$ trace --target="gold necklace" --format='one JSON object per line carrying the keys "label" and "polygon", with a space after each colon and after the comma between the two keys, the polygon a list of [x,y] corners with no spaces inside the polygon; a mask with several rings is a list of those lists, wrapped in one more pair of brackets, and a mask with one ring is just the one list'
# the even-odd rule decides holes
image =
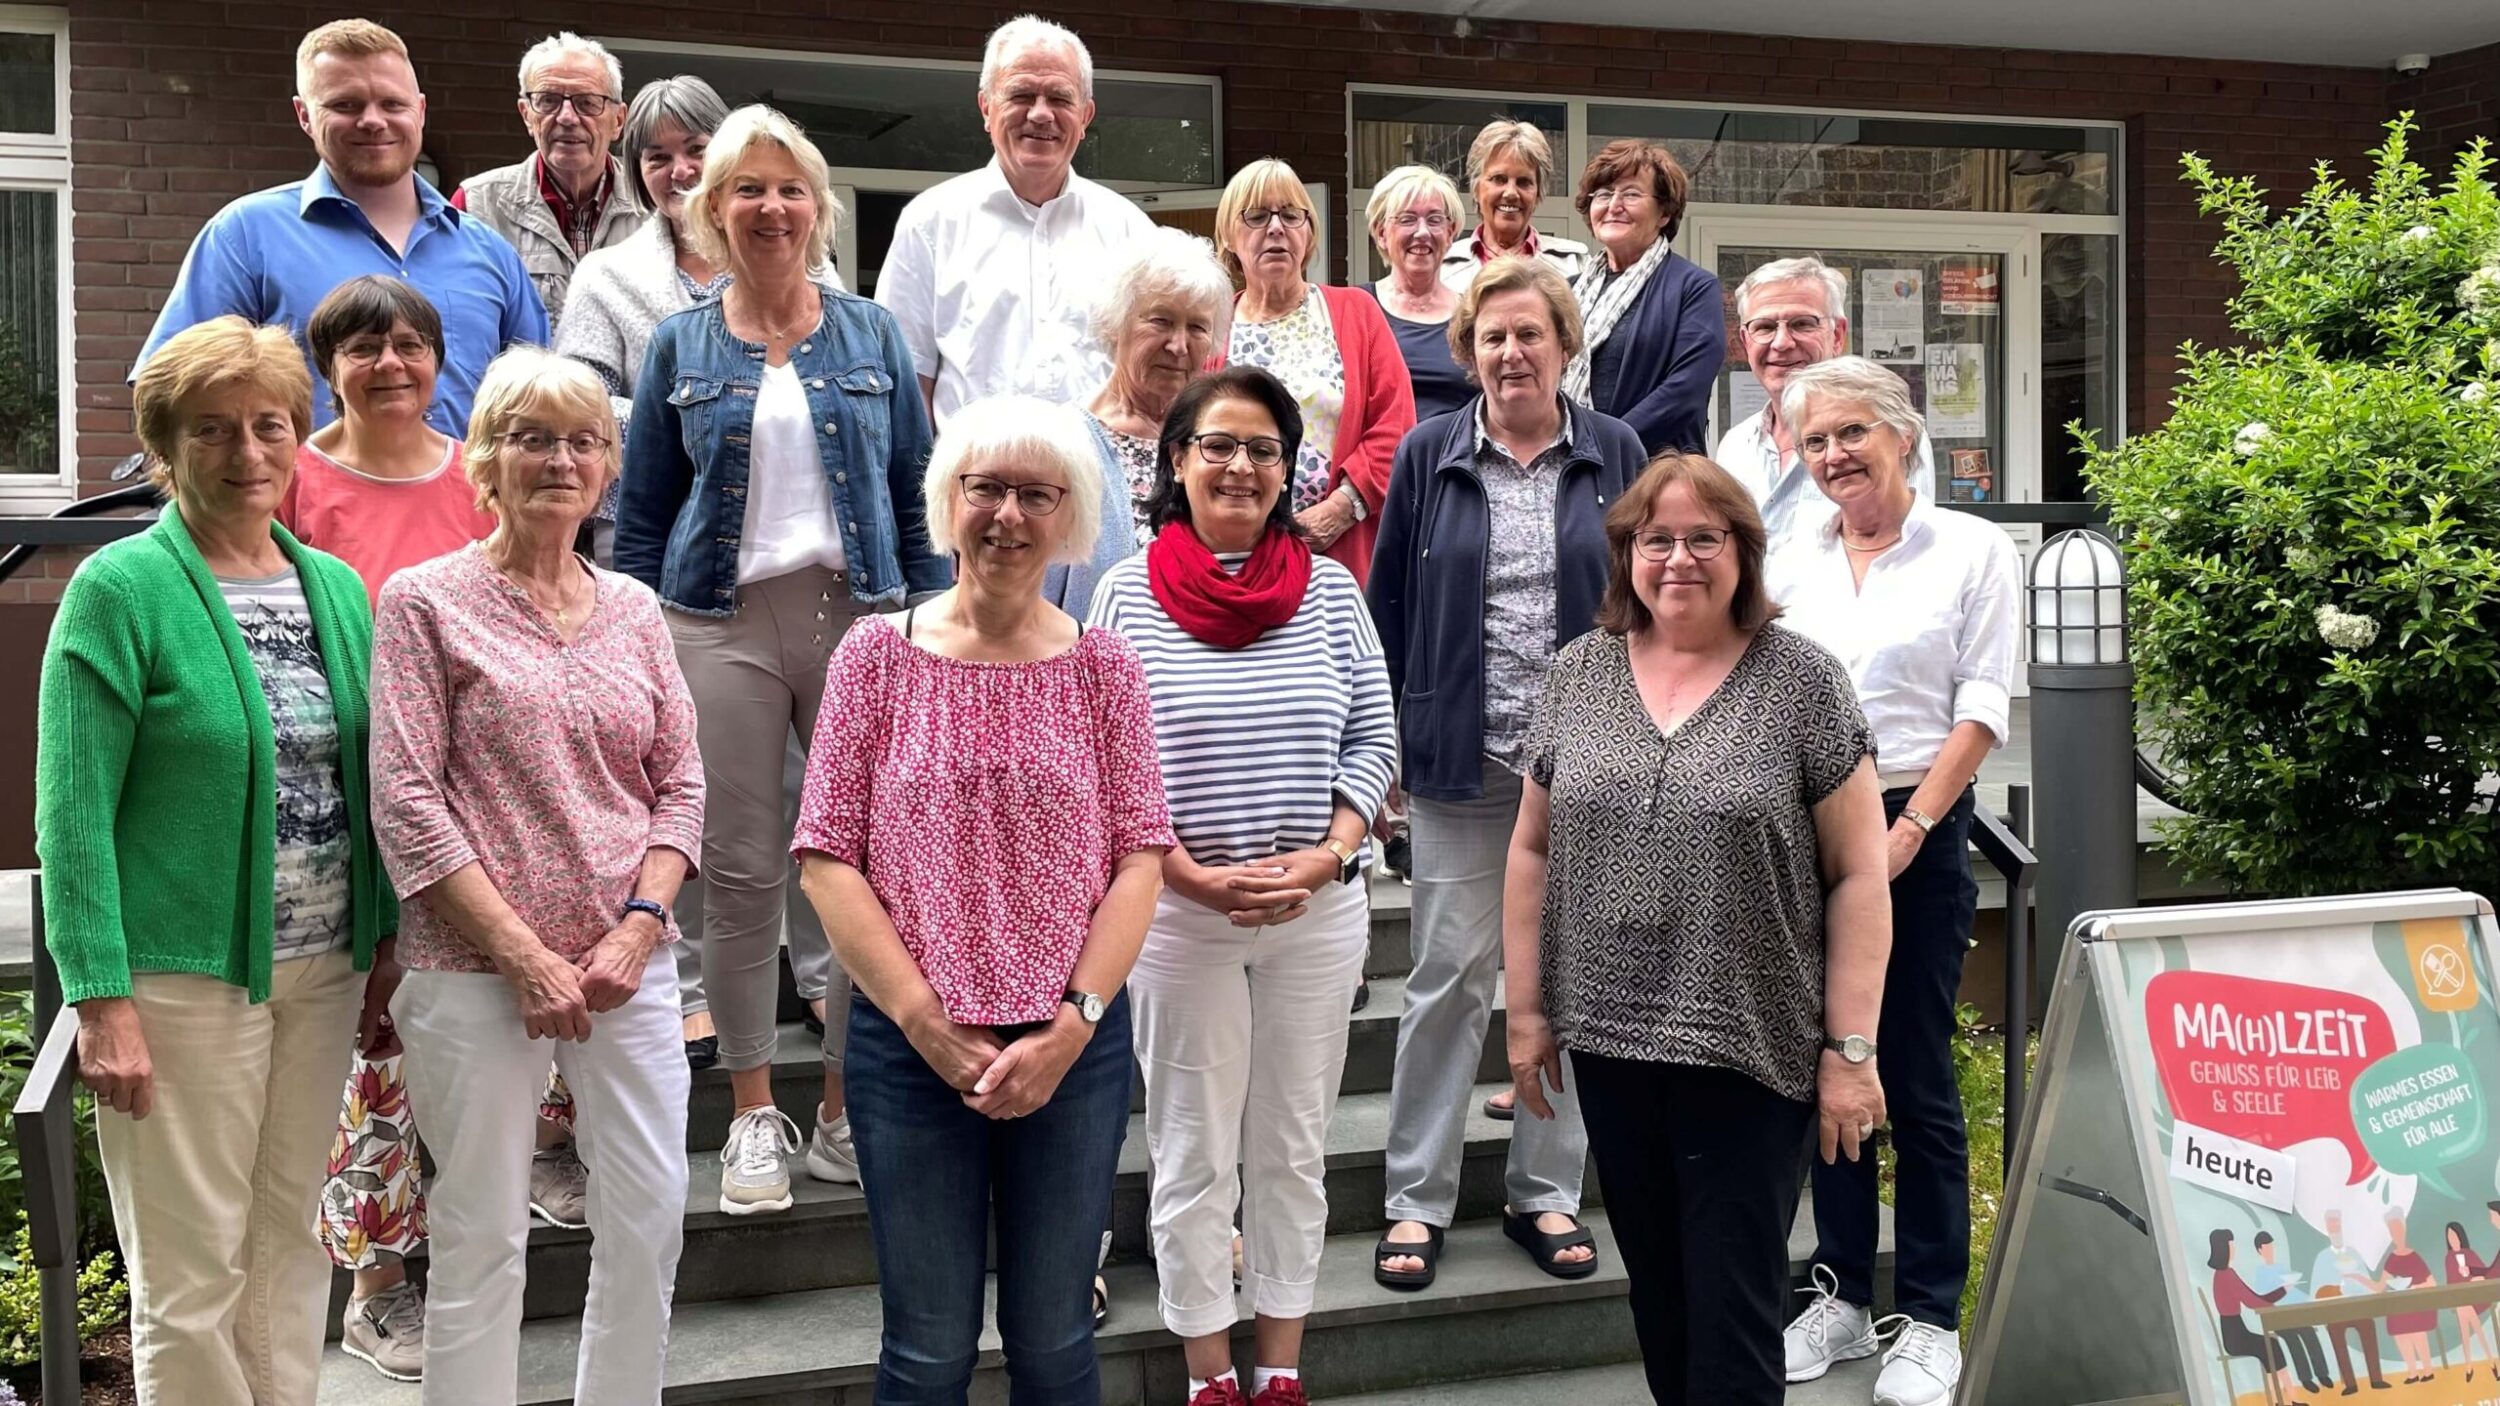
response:
{"label": "gold necklace", "polygon": [[1899,532],[1884,542],[1868,545],[1861,545],[1849,542],[1844,531],[1842,544],[1845,550],[1862,553],[1872,553],[1881,551],[1899,543],[1901,539]]}
{"label": "gold necklace", "polygon": [[499,566],[508,581],[517,586],[534,607],[551,620],[560,632],[570,627],[575,610],[585,604],[579,598],[584,594],[578,573],[570,584],[560,589],[559,603],[550,605],[528,580],[513,573],[510,569]]}

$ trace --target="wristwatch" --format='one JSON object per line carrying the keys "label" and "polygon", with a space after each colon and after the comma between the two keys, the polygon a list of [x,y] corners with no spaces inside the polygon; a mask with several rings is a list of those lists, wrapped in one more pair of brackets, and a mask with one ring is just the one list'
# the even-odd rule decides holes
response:
{"label": "wristwatch", "polygon": [[1920,828],[1923,833],[1931,833],[1938,822],[1915,807],[1905,805],[1901,813],[1901,817],[1909,820]]}
{"label": "wristwatch", "polygon": [[1877,1054],[1877,1044],[1865,1036],[1853,1034],[1845,1037],[1834,1037],[1826,1033],[1822,1043],[1824,1049],[1838,1053],[1847,1062],[1853,1064],[1865,1064]]}
{"label": "wristwatch", "polygon": [[1338,840],[1332,835],[1323,839],[1322,846],[1338,859],[1337,881],[1342,884],[1351,884],[1360,872],[1359,851]]}
{"label": "wristwatch", "polygon": [[1063,1003],[1075,1006],[1082,1019],[1090,1026],[1097,1025],[1102,1018],[1106,1008],[1106,1001],[1098,995],[1070,988],[1063,993]]}
{"label": "wristwatch", "polygon": [[1349,482],[1340,485],[1340,489],[1351,501],[1351,509],[1354,521],[1360,523],[1368,518],[1368,508],[1359,490]]}
{"label": "wristwatch", "polygon": [[620,918],[637,912],[649,915],[664,928],[667,921],[667,910],[657,901],[640,897],[632,897],[625,902]]}

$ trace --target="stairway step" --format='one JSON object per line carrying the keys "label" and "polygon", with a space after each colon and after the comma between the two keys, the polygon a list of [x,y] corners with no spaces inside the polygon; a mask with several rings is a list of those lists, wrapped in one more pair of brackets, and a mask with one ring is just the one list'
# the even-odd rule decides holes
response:
{"label": "stairway step", "polygon": [[[1613,1365],[1437,1385],[1431,1393],[1432,1406],[1512,1406],[1523,1401],[1547,1401],[1577,1406],[1652,1406],[1653,1400],[1639,1363]],[[1872,1359],[1839,1365],[1819,1380],[1790,1386],[1784,1406],[1864,1406],[1871,1398],[1879,1364]],[[1412,1406],[1416,1399],[1411,1390],[1332,1398],[1327,1406]]]}

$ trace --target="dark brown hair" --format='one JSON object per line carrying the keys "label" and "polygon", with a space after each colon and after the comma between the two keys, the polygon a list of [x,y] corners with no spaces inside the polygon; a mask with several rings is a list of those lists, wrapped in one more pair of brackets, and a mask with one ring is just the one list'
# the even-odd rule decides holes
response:
{"label": "dark brown hair", "polygon": [[1589,218],[1591,193],[1599,189],[1613,187],[1635,177],[1646,178],[1665,218],[1660,238],[1671,239],[1677,234],[1688,199],[1690,181],[1687,173],[1668,150],[1657,143],[1636,139],[1619,139],[1607,144],[1592,158],[1581,177],[1573,204],[1585,224]]}
{"label": "dark brown hair", "polygon": [[1610,564],[1608,583],[1595,623],[1613,635],[1627,635],[1649,627],[1653,616],[1632,588],[1633,542],[1666,490],[1680,483],[1689,487],[1703,512],[1728,522],[1738,565],[1738,579],[1729,612],[1737,630],[1750,634],[1782,613],[1770,598],[1765,578],[1767,535],[1750,493],[1725,469],[1702,455],[1671,452],[1656,457],[1608,511],[1605,524]]}
{"label": "dark brown hair", "polygon": [[[447,351],[441,316],[429,299],[410,284],[389,275],[369,274],[348,279],[332,289],[316,306],[306,323],[305,338],[314,362],[324,377],[335,380],[336,358],[345,343],[364,334],[387,338],[394,326],[402,322],[431,346],[438,372],[445,362]],[[340,393],[332,386],[334,402]]]}

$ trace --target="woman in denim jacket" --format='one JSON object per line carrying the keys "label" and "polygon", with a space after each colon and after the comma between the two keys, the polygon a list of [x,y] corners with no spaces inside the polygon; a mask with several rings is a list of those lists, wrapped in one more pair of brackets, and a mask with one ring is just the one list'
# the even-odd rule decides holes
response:
{"label": "woman in denim jacket", "polygon": [[[782,802],[783,756],[793,729],[802,744],[813,735],[831,649],[858,614],[951,584],[951,568],[931,545],[920,488],[932,431],[898,327],[882,308],[837,289],[824,274],[839,211],[821,152],[781,113],[756,105],[732,113],[713,135],[700,185],[686,203],[687,236],[712,264],[735,275],[722,299],[671,315],[654,333],[635,387],[615,548],[615,567],[659,591],[694,699],[710,804],[701,859],[708,883],[703,972],[737,1109],[723,1149],[719,1208],[737,1216],[786,1210],[792,1202],[787,1158],[802,1145],[798,1127],[775,1108],[769,1087],[778,989],[778,950],[791,833]],[[827,1002],[823,1098],[805,1160],[809,1174],[823,1180],[858,1181],[840,1079],[848,985],[837,971]]]}

